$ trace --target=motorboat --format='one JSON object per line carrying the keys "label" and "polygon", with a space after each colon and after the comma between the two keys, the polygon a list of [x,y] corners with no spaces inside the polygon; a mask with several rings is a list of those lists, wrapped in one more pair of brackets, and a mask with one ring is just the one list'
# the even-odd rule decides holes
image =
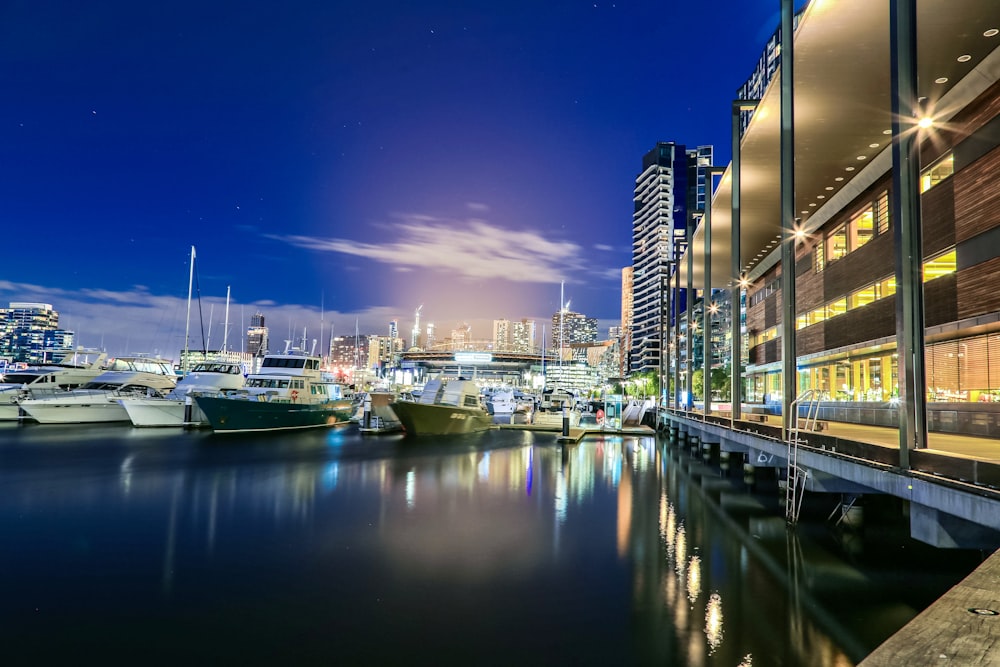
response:
{"label": "motorboat", "polygon": [[462,434],[488,430],[493,427],[492,417],[481,404],[479,388],[474,381],[463,379],[435,379],[427,382],[416,401],[395,400],[391,405],[401,422],[406,433],[413,436]]}
{"label": "motorboat", "polygon": [[581,414],[576,408],[576,397],[568,391],[554,390],[543,394],[542,400],[533,417],[533,423],[537,426],[561,428],[563,424],[563,417],[564,409],[568,418],[570,427],[579,426]]}
{"label": "motorboat", "polygon": [[0,421],[16,421],[21,413],[18,399],[33,396],[38,397],[60,393],[76,388],[94,379],[103,371],[103,365],[107,357],[106,353],[99,353],[95,361],[85,364],[58,363],[34,366],[25,365],[20,368],[14,368],[0,374]]}
{"label": "motorboat", "polygon": [[208,426],[210,423],[194,401],[194,395],[217,395],[223,392],[242,389],[244,382],[243,368],[240,364],[226,361],[207,361],[196,364],[194,368],[180,379],[174,389],[162,397],[124,397],[118,399],[134,426],[141,427],[195,427]]}
{"label": "motorboat", "polygon": [[352,421],[356,422],[360,433],[367,435],[398,432],[402,430],[402,424],[398,416],[392,407],[392,403],[397,400],[397,396],[394,392],[384,391],[372,391],[363,394]]}
{"label": "motorboat", "polygon": [[73,390],[38,396],[32,395],[19,399],[19,405],[28,417],[42,424],[73,423],[130,422],[128,414],[119,402],[120,398],[132,396],[161,396],[174,388],[178,381],[170,361],[142,356],[130,357],[118,357],[110,361],[106,369],[90,381]]}
{"label": "motorboat", "polygon": [[510,390],[496,390],[487,397],[485,403],[488,412],[492,415],[507,415],[513,413],[517,407],[514,392]]}
{"label": "motorboat", "polygon": [[213,395],[194,392],[193,399],[215,432],[249,432],[314,428],[348,424],[352,413],[352,401],[344,397],[343,387],[335,381],[332,375],[321,370],[321,358],[301,349],[293,348],[282,353],[265,355],[259,372],[249,375],[241,389]]}

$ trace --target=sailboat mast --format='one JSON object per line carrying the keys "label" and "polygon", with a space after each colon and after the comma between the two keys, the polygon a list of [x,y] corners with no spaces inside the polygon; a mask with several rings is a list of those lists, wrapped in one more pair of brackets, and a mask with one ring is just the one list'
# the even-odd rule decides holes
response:
{"label": "sailboat mast", "polygon": [[227,286],[226,308],[225,313],[225,321],[224,338],[222,348],[223,353],[228,352],[228,341],[229,319],[230,295],[230,286]]}
{"label": "sailboat mast", "polygon": [[195,247],[191,246],[189,281],[189,286],[187,304],[187,309],[184,352],[182,363],[182,371],[186,371],[188,362],[189,344],[190,316],[194,271],[194,265],[196,254]]}

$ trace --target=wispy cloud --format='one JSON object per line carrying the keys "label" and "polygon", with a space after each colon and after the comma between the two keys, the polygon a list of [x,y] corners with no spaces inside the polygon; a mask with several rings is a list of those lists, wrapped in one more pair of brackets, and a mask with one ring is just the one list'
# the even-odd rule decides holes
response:
{"label": "wispy cloud", "polygon": [[518,282],[551,283],[571,278],[571,274],[585,267],[581,246],[568,241],[553,240],[535,231],[513,230],[479,219],[459,221],[419,214],[402,215],[390,227],[392,240],[384,243],[368,243],[346,239],[296,235],[265,235],[271,239],[309,250],[358,256],[399,268],[422,269],[449,273],[471,279],[485,279],[500,278]]}

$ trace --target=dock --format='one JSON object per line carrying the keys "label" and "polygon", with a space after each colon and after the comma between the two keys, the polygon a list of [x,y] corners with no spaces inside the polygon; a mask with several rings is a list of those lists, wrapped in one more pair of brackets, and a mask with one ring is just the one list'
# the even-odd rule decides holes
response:
{"label": "dock", "polygon": [[903,665],[952,665],[973,666],[1000,665],[1000,549],[966,578],[888,639],[860,663],[859,667],[884,667]]}
{"label": "dock", "polygon": [[557,442],[575,444],[588,435],[629,435],[652,436],[656,433],[654,429],[645,425],[631,426],[623,426],[619,428],[603,428],[598,425],[589,425],[585,427],[570,427],[568,436],[563,436],[561,427],[546,426],[542,427],[531,424],[498,424],[499,429],[526,430],[558,433]]}

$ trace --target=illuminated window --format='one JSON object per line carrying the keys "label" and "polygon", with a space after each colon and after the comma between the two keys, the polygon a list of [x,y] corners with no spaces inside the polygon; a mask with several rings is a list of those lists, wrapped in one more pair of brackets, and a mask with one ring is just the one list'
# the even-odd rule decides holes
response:
{"label": "illuminated window", "polygon": [[920,179],[920,193],[925,192],[952,175],[954,171],[953,153],[949,153],[922,171]]}
{"label": "illuminated window", "polygon": [[817,272],[822,272],[825,266],[825,261],[824,244],[820,243],[815,246],[814,252],[815,270]]}
{"label": "illuminated window", "polygon": [[950,274],[955,272],[957,267],[956,254],[955,249],[926,261],[923,266],[923,281],[927,282],[939,277]]}
{"label": "illuminated window", "polygon": [[873,284],[854,292],[848,296],[848,309],[860,308],[873,302],[879,298],[878,284]]}
{"label": "illuminated window", "polygon": [[847,309],[847,298],[843,298],[838,300],[831,302],[825,306],[825,317],[828,319],[844,313]]}
{"label": "illuminated window", "polygon": [[847,234],[846,225],[842,225],[827,237],[827,248],[826,256],[831,262],[841,258],[847,254]]}
{"label": "illuminated window", "polygon": [[856,250],[871,240],[874,235],[874,206],[869,206],[863,210],[852,219],[848,226],[850,238],[849,251]]}
{"label": "illuminated window", "polygon": [[895,276],[892,276],[881,281],[878,285],[880,299],[895,294],[896,287]]}
{"label": "illuminated window", "polygon": [[890,211],[888,201],[888,192],[882,192],[874,204],[874,212],[875,226],[878,234],[883,234],[887,232],[890,226]]}

